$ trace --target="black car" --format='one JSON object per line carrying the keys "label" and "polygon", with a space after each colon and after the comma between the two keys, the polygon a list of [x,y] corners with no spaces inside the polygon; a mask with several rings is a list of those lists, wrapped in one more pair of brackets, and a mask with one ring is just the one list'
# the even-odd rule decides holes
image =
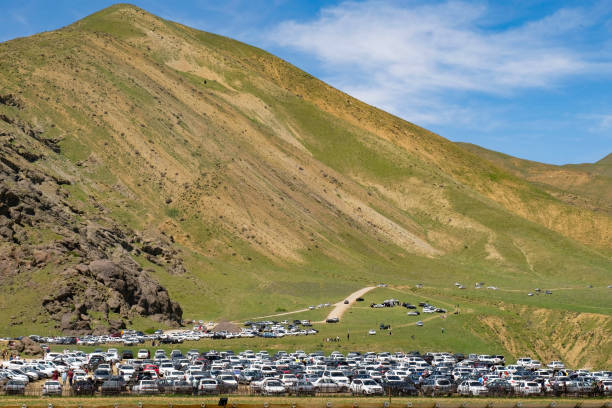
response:
{"label": "black car", "polygon": [[384,390],[387,395],[398,396],[418,396],[418,391],[414,383],[410,381],[393,381],[391,382],[383,382],[382,386]]}
{"label": "black car", "polygon": [[175,380],[173,384],[173,393],[176,394],[192,394],[194,391],[192,384],[190,383],[185,380]]}
{"label": "black car", "polygon": [[364,300],[364,298],[360,297],[359,296],[356,300],[356,301],[361,302],[365,301]]}
{"label": "black car", "polygon": [[97,384],[101,384],[110,379],[111,375],[110,371],[106,369],[96,369],[93,374],[93,379]]}
{"label": "black car", "polygon": [[114,395],[122,393],[126,389],[125,382],[114,377],[104,382],[101,386],[100,389],[102,395]]}
{"label": "black car", "polygon": [[512,386],[508,381],[504,380],[496,380],[486,384],[488,390],[489,396],[506,396],[512,393]]}
{"label": "black car", "polygon": [[78,380],[80,381],[75,381],[72,386],[72,390],[74,394],[78,396],[83,395],[93,395],[95,392],[96,388],[93,382],[84,380]]}
{"label": "black car", "polygon": [[22,381],[16,380],[9,380],[4,386],[4,391],[6,395],[24,395],[25,391],[26,383]]}
{"label": "black car", "polygon": [[123,350],[121,356],[123,361],[124,360],[134,359],[134,356],[132,350]]}

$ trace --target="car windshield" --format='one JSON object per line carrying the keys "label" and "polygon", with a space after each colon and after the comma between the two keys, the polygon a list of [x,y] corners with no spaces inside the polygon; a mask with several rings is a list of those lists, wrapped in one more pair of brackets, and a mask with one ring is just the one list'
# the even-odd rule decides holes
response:
{"label": "car windshield", "polygon": [[363,384],[366,385],[377,385],[377,383],[373,380],[363,380]]}

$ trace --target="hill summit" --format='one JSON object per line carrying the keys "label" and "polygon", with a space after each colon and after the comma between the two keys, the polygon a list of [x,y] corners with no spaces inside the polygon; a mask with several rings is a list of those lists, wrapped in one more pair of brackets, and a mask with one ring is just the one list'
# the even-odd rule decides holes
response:
{"label": "hill summit", "polygon": [[[590,188],[587,201],[572,200],[502,163],[350,97],[267,52],[233,40],[166,21],[131,5],[114,5],[60,30],[0,43],[0,233],[4,237],[0,246],[0,323],[16,334],[31,330],[81,333],[130,326],[178,325],[182,319],[241,319],[279,309],[290,310],[342,297],[356,289],[380,281],[409,286],[419,281],[441,290],[456,280],[501,282],[511,288],[601,285],[611,276],[612,216],[593,203],[601,198]],[[483,315],[480,323],[494,339],[500,337],[498,321]],[[595,308],[589,321],[610,328],[610,316]],[[591,347],[576,354],[576,360],[606,361]],[[563,319],[578,311],[575,302],[558,307]],[[529,319],[544,309],[526,304],[521,319]],[[609,173],[602,173],[599,186],[609,186]],[[588,334],[577,323],[578,339]]]}

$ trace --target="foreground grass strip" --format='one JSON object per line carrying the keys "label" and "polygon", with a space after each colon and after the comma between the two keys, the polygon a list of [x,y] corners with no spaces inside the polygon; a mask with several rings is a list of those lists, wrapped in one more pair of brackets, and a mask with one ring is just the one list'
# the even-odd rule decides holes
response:
{"label": "foreground grass strip", "polygon": [[[612,401],[609,397],[603,398],[575,399],[534,398],[527,399],[517,398],[398,398],[385,398],[333,397],[329,398],[321,397],[229,397],[226,406],[233,408],[612,408]],[[75,408],[86,407],[109,408],[201,408],[219,406],[219,397],[213,398],[189,397],[144,397],[102,397],[56,398],[0,397],[0,407],[7,408]]]}

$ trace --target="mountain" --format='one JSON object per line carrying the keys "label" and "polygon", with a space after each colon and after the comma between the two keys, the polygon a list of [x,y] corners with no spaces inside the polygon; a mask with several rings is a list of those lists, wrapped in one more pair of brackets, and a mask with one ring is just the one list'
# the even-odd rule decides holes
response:
{"label": "mountain", "polygon": [[[236,41],[158,18],[130,5],[114,5],[62,29],[0,43],[0,206],[0,323],[11,334],[102,331],[127,325],[143,329],[180,323],[181,319],[244,319],[343,298],[353,290],[386,281],[399,291],[424,282],[423,296],[443,296],[447,302],[470,304],[456,322],[461,338],[479,338],[488,347],[514,354],[533,352],[544,357],[555,355],[598,366],[610,362],[611,305],[606,287],[612,268],[612,218],[605,203],[609,192],[587,182],[580,191],[586,203],[577,205],[566,197],[564,187],[535,180],[516,168],[354,99],[267,52]],[[584,288],[593,284],[592,292],[573,292],[553,298],[517,296],[535,287]],[[489,292],[454,292],[453,281],[494,283],[505,290]],[[545,342],[536,341],[557,320],[568,330]]]}
{"label": "mountain", "polygon": [[612,215],[612,153],[594,164],[585,164],[557,166],[530,161],[521,159],[493,151],[468,143],[457,143],[463,148],[493,163],[506,171],[535,185],[547,193],[569,205],[576,207],[610,215]]}

